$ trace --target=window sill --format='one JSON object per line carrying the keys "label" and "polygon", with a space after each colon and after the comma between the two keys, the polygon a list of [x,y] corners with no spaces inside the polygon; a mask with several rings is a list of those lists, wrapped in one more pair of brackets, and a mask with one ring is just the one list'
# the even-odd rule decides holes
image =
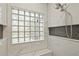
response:
{"label": "window sill", "polygon": [[21,43],[11,43],[12,45],[16,45],[23,44],[32,43],[37,42],[44,41],[44,39],[40,40],[34,40]]}

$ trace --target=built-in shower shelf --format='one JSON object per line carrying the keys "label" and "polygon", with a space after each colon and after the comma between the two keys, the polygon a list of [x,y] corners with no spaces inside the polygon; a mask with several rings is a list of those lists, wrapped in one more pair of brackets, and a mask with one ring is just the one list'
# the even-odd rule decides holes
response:
{"label": "built-in shower shelf", "polygon": [[[49,27],[49,35],[57,36],[66,37],[67,37],[66,32],[65,26],[61,26],[57,27]],[[72,39],[76,39],[79,40],[79,25],[72,25]],[[68,35],[70,35],[70,29],[71,31],[70,26],[71,25],[66,26],[68,27],[67,31],[68,29]]]}

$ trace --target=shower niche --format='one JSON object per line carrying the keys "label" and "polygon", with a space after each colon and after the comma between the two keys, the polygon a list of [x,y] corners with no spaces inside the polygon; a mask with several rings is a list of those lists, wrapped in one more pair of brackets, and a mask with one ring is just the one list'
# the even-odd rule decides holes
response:
{"label": "shower niche", "polygon": [[[49,35],[58,36],[62,37],[66,37],[67,38],[65,27],[66,26],[59,26],[57,27],[49,27]],[[79,40],[79,25],[72,25],[72,37],[70,38],[75,39]],[[70,31],[70,25],[67,25],[67,29],[69,37],[71,34],[70,33],[71,29]]]}
{"label": "shower niche", "polygon": [[4,38],[3,37],[3,25],[0,25],[0,39]]}

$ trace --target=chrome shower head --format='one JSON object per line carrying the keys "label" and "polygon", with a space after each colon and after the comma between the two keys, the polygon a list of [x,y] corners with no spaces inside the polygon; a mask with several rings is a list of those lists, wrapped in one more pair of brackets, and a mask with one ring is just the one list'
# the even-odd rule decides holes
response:
{"label": "chrome shower head", "polygon": [[55,9],[60,9],[60,11],[64,11],[68,6],[68,4],[64,3],[56,3],[55,5]]}

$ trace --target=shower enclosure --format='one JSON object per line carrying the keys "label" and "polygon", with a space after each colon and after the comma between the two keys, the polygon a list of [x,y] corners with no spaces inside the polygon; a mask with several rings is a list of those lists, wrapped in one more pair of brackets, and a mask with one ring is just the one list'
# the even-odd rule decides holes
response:
{"label": "shower enclosure", "polygon": [[[49,27],[49,34],[52,35],[64,37],[70,38],[79,39],[78,35],[78,31],[79,27],[78,25],[73,25],[72,22],[73,18],[71,13],[68,11],[67,10],[68,7],[70,7],[70,5],[66,3],[58,3],[54,4],[53,8],[57,10],[59,10],[59,12],[64,13],[62,14],[66,17],[64,17],[65,23],[64,21],[65,25],[61,26],[53,27]],[[67,24],[68,20],[70,20],[70,25]],[[68,19],[69,18],[71,19]]]}

